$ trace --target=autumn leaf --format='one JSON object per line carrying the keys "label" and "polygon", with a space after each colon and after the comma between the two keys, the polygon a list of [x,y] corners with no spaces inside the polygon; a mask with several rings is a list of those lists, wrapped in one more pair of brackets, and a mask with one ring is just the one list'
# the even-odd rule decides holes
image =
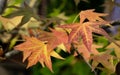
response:
{"label": "autumn leaf", "polygon": [[49,44],[47,47],[48,50],[50,51],[54,49],[57,45],[55,45],[59,43],[57,41],[56,44],[54,43],[56,40],[56,39],[53,35],[52,33],[40,30],[35,30],[35,31],[30,29],[29,32],[31,37],[32,36],[39,38],[38,39],[42,41],[46,41],[47,43],[48,44]]}
{"label": "autumn leaf", "polygon": [[47,41],[48,46],[48,50],[51,50],[57,47],[61,44],[64,44],[68,51],[69,53],[70,51],[70,43],[68,43],[68,36],[66,32],[64,31],[60,31],[53,29],[49,29],[53,32],[51,32],[40,31],[38,32],[39,34],[38,38],[43,41]]}
{"label": "autumn leaf", "polygon": [[84,44],[89,51],[91,51],[91,46],[93,42],[92,34],[93,32],[96,33],[104,35],[107,37],[109,37],[109,36],[101,27],[100,29],[100,25],[106,24],[108,22],[87,22],[80,24],[81,23],[77,23],[65,25],[58,26],[62,28],[67,28],[72,30],[69,35],[69,41],[70,43],[74,41],[79,41],[80,38],[82,38]]}
{"label": "autumn leaf", "polygon": [[[74,44],[74,46],[77,50],[80,55],[81,54],[85,61],[89,62],[91,55],[98,55],[99,53],[97,50],[97,48],[100,48],[101,46],[94,44],[92,46],[91,52],[88,51],[84,44],[77,43],[79,44]],[[74,55],[77,56],[78,54]]]}
{"label": "autumn leaf", "polygon": [[46,42],[41,41],[34,37],[26,37],[26,42],[23,43],[19,45],[15,46],[15,50],[19,50],[23,52],[23,61],[28,60],[28,63],[27,68],[28,68],[34,65],[38,62],[40,62],[44,68],[44,63],[52,72],[52,66],[51,57],[49,56],[57,57],[55,58],[64,59],[60,56],[54,51],[49,52],[47,49],[47,44],[44,43]]}
{"label": "autumn leaf", "polygon": [[7,24],[10,23],[13,27],[15,24],[14,23],[10,21],[10,19],[3,17],[0,15],[0,20],[2,23],[3,27],[7,30],[8,30],[8,28]]}
{"label": "autumn leaf", "polygon": [[[116,55],[120,60],[120,47],[119,47],[113,43],[111,43],[105,48],[110,49],[114,49]],[[120,41],[116,41],[116,42],[120,44]]]}
{"label": "autumn leaf", "polygon": [[[60,31],[53,29],[51,29],[51,30],[53,34],[57,39],[57,40],[61,41],[59,42],[60,44],[59,45],[61,44],[65,44],[63,45],[65,46],[67,51],[70,52],[71,43],[68,42],[68,33],[67,35],[66,31]],[[57,46],[58,46],[58,45],[57,45]]]}
{"label": "autumn leaf", "polygon": [[107,51],[99,53],[99,54],[91,57],[92,60],[93,58],[92,66],[93,70],[96,68],[99,63],[100,63],[110,72],[108,73],[113,73],[115,70],[115,66],[114,68],[113,62],[110,62],[113,60],[113,56],[109,54],[113,51],[111,50],[107,50]]}
{"label": "autumn leaf", "polygon": [[107,16],[107,14],[99,13],[93,12],[96,10],[94,9],[90,9],[88,10],[82,11],[79,13],[80,17],[80,23],[83,23],[85,19],[88,19],[90,21],[106,21],[101,18],[103,16]]}

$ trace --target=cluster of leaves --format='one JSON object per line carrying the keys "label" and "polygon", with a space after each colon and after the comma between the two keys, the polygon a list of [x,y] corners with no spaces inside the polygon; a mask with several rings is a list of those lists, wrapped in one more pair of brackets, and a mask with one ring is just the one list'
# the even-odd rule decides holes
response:
{"label": "cluster of leaves", "polygon": [[[106,32],[102,27],[103,25],[108,26],[109,26],[110,23],[101,18],[102,17],[106,16],[108,14],[98,13],[94,12],[94,9],[85,10],[80,12],[79,15],[79,20],[81,20],[77,23],[67,24],[62,25],[58,25],[58,26],[53,28],[49,28],[49,32],[44,30],[48,24],[52,23],[52,19],[50,22],[48,19],[44,20],[40,18],[34,10],[26,4],[23,5],[26,7],[20,7],[12,6],[8,8],[15,8],[16,12],[11,13],[10,16],[8,13],[7,16],[11,18],[6,18],[2,16],[0,16],[0,21],[1,21],[4,28],[6,30],[10,31],[10,33],[13,33],[8,40],[12,39],[10,43],[12,43],[11,44],[9,48],[11,49],[13,46],[15,50],[18,50],[23,52],[23,62],[27,60],[28,62],[27,68],[28,68],[38,63],[39,62],[41,63],[42,67],[47,66],[53,73],[52,67],[52,63],[51,56],[60,59],[65,59],[59,55],[56,51],[56,48],[61,48],[61,50],[63,50],[75,56],[81,55],[88,65],[90,65],[91,69],[94,71],[95,68],[97,68],[101,70],[107,70],[108,74],[114,73],[115,71],[115,67],[120,57],[119,53],[120,53],[118,45],[119,41],[117,42],[112,39]],[[106,37],[111,43],[111,41],[114,42],[110,44],[107,48],[109,48],[110,49],[102,52],[97,50],[100,46],[97,45],[93,43],[93,37],[94,33],[102,35]],[[42,26],[38,25],[34,27],[36,27],[36,29],[29,27],[27,28],[26,24],[31,25],[38,23],[36,24],[40,24],[41,20],[47,22],[49,23],[47,24]],[[16,42],[21,35],[24,40],[26,41],[22,43],[14,47],[14,46]],[[26,31],[24,35],[20,27],[24,26],[24,24],[26,28],[25,29],[29,31],[27,33]],[[113,52],[111,49],[111,46],[115,48]],[[2,39],[3,41],[2,37],[5,38],[1,35],[0,34],[0,39]],[[103,66],[104,67],[99,67],[99,64]],[[55,22],[56,17],[55,19],[53,19],[53,22]],[[117,62],[114,62],[114,60],[117,60]],[[115,52],[115,54],[111,54],[114,52]],[[63,13],[62,16],[64,15]],[[59,20],[61,19],[56,19]],[[1,54],[4,52],[0,53]],[[117,55],[117,59],[116,57]]]}
{"label": "cluster of leaves", "polygon": [[94,45],[93,42],[93,33],[95,33],[103,35],[110,40],[111,39],[109,35],[107,34],[105,30],[103,30],[100,26],[104,25],[108,25],[109,23],[101,18],[102,16],[106,16],[108,14],[103,14],[94,12],[94,9],[90,9],[90,10],[81,11],[79,14],[80,18],[80,22],[79,23],[67,24],[58,26],[58,28],[52,29],[50,27],[50,32],[40,30],[36,30],[36,34],[33,34],[33,32],[30,28],[30,32],[29,30],[31,36],[27,37],[25,37],[26,41],[23,43],[19,45],[15,46],[15,50],[18,50],[23,51],[23,61],[28,60],[28,64],[27,68],[32,66],[36,64],[38,62],[40,62],[44,68],[44,64],[45,65],[52,71],[53,71],[52,68],[51,56],[61,59],[63,59],[61,56],[54,51],[55,49],[55,48],[59,47],[59,45],[63,44],[65,47],[67,52],[71,53],[71,47],[74,47],[74,55],[76,56],[80,54],[81,54],[86,62],[90,62],[88,61],[93,60],[92,63],[92,69],[94,70],[98,65],[100,63],[106,68],[109,70],[109,73],[113,73],[115,71],[114,66],[115,65],[111,62],[113,58],[113,57],[111,54],[110,56],[111,50],[109,50],[105,52],[99,52],[95,49],[99,46]]}

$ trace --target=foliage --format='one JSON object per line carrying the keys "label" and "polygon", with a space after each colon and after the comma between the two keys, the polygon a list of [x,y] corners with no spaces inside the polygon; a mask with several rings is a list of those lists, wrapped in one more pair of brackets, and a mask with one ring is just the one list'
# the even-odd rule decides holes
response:
{"label": "foliage", "polygon": [[[40,17],[34,9],[34,8],[30,7],[28,4],[24,3],[24,7],[13,6],[9,6],[9,9],[13,8],[15,11],[11,13],[11,12],[0,16],[1,26],[2,27],[0,27],[4,34],[0,34],[0,38],[3,43],[10,41],[9,50],[13,49],[15,50],[22,51],[23,53],[23,62],[27,61],[28,63],[27,68],[37,64],[39,61],[43,68],[44,67],[46,66],[52,73],[55,67],[56,69],[55,74],[57,74],[61,71],[58,67],[62,68],[62,66],[69,65],[67,66],[74,69],[68,69],[70,68],[64,69],[67,71],[72,70],[72,73],[76,75],[80,75],[80,74],[85,75],[96,74],[96,70],[103,71],[100,73],[105,73],[109,75],[115,73],[115,67],[118,62],[120,57],[119,52],[120,54],[119,47],[120,49],[119,41],[116,42],[113,38],[111,38],[108,34],[102,27],[103,26],[110,26],[110,22],[103,19],[102,17],[107,16],[107,14],[94,12],[95,10],[96,9],[91,9],[80,11],[80,12],[77,17],[80,16],[78,17],[77,22],[69,23],[71,24],[66,24],[65,20],[69,19],[66,17],[64,13],[60,13],[60,10],[55,9],[53,13],[49,14],[50,17],[53,17],[51,18],[44,18]],[[105,45],[101,46],[97,45],[94,40],[101,40],[101,39],[106,41],[103,41]],[[60,59],[63,59],[63,60],[57,60],[52,67],[52,59],[56,60],[53,57]],[[64,55],[62,58],[60,55],[61,52],[67,52],[63,54],[65,54],[67,58],[64,61]],[[43,74],[47,71],[46,67],[45,69],[41,69],[41,73],[39,74]],[[4,41],[3,39],[6,35],[10,35],[10,38],[9,38]],[[61,75],[69,74],[70,75],[69,72],[66,72],[62,71]],[[20,40],[24,41],[20,44],[18,44]],[[2,54],[5,52],[1,52],[0,55],[3,59]],[[78,66],[79,66],[83,69],[78,70]],[[74,57],[79,57],[80,61]],[[109,44],[107,43],[109,43],[108,41],[113,42]],[[86,72],[85,73],[86,67],[88,72]],[[99,38],[94,38],[94,36],[96,36]],[[75,72],[79,70],[78,74]],[[73,55],[70,58],[69,55]],[[50,73],[46,75],[51,75],[51,73]],[[102,43],[100,42],[102,41],[98,42],[96,43]],[[110,49],[111,47],[115,49]],[[87,66],[85,65],[89,65],[89,67]],[[39,65],[36,66],[40,67]],[[35,68],[36,70],[36,67],[32,67]],[[89,71],[93,70],[92,71],[92,72]],[[101,47],[101,52],[100,50]]]}

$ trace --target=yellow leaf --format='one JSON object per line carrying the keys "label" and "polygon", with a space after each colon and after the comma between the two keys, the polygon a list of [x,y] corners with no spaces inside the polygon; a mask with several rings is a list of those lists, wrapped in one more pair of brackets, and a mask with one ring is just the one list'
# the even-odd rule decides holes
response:
{"label": "yellow leaf", "polygon": [[67,51],[65,46],[63,45],[65,44],[61,44],[57,46],[59,47],[57,48],[59,48],[66,52]]}
{"label": "yellow leaf", "polygon": [[100,54],[90,57],[93,59],[92,66],[92,67],[94,71],[95,67],[98,67],[96,66],[100,63],[110,72],[108,73],[113,73],[115,70],[115,65],[113,65],[113,62],[110,62],[113,60],[113,56],[109,54],[113,51],[111,50],[107,50],[107,51],[99,53]]}
{"label": "yellow leaf", "polygon": [[52,51],[50,55],[56,58],[61,59],[65,59],[59,55],[59,54],[54,51]]}
{"label": "yellow leaf", "polygon": [[[120,47],[119,47],[113,43],[112,43],[106,47],[109,49],[114,49],[116,55],[120,60]],[[116,43],[120,44],[120,41],[116,41]]]}
{"label": "yellow leaf", "polygon": [[49,51],[47,48],[47,43],[46,45],[44,41],[41,41],[34,37],[25,37],[26,39],[27,40],[23,43],[19,45],[15,46],[15,50],[19,50],[23,52],[23,61],[28,60],[28,63],[27,68],[28,68],[34,65],[38,62],[40,62],[43,67],[44,67],[45,64],[53,73],[52,67],[51,56],[61,59],[64,59],[54,51],[52,50],[53,51]]}
{"label": "yellow leaf", "polygon": [[14,28],[20,23],[23,16],[18,16],[11,18],[7,18],[0,16],[0,21],[2,22],[3,26],[6,30],[12,30]]}
{"label": "yellow leaf", "polygon": [[17,26],[21,21],[23,17],[24,16],[15,16],[17,17],[10,18],[10,21],[15,24],[13,26],[11,23],[7,23],[7,25],[6,23],[7,29],[11,30]]}

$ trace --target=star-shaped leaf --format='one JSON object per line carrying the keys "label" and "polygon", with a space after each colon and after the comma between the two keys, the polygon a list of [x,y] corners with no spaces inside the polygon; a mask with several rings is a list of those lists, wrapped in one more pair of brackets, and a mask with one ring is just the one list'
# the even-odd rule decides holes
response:
{"label": "star-shaped leaf", "polygon": [[26,37],[26,42],[23,43],[14,47],[16,48],[14,49],[18,50],[23,51],[23,60],[24,62],[27,58],[28,62],[27,68],[28,68],[34,65],[38,62],[40,62],[44,68],[44,63],[52,72],[52,64],[50,56],[57,57],[55,58],[64,59],[58,55],[55,51],[51,51],[51,52],[47,50],[47,44],[44,43],[46,42],[41,41],[34,37]]}
{"label": "star-shaped leaf", "polygon": [[90,21],[104,21],[101,17],[103,16],[107,16],[107,14],[99,13],[94,12],[95,9],[90,9],[88,10],[82,11],[79,13],[80,17],[80,23],[84,22],[85,19],[88,19]]}
{"label": "star-shaped leaf", "polygon": [[101,28],[100,29],[100,25],[106,24],[108,22],[85,22],[81,24],[79,23],[69,24],[71,25],[67,24],[69,25],[62,25],[58,27],[64,28],[68,28],[72,30],[69,35],[69,42],[78,41],[79,41],[79,38],[82,38],[84,44],[89,51],[91,51],[91,46],[93,42],[92,33],[92,32],[104,35],[107,37],[109,37],[107,33]]}
{"label": "star-shaped leaf", "polygon": [[110,73],[113,73],[115,71],[115,67],[113,66],[116,66],[112,64],[114,63],[110,61],[113,61],[113,56],[109,54],[113,51],[112,50],[108,50],[106,51],[101,53],[90,58],[94,59],[93,60],[92,64],[93,70],[94,70],[100,62]]}

